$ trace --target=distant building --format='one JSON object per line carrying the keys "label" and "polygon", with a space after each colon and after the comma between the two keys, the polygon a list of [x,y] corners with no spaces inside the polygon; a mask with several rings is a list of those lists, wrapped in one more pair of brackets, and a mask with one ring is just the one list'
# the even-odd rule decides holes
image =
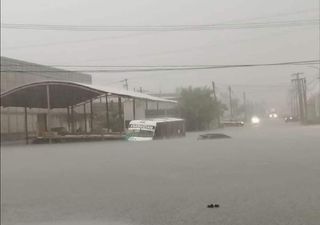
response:
{"label": "distant building", "polygon": [[[176,106],[177,105],[163,102],[149,102],[145,107],[145,114],[146,118],[166,117],[169,116],[173,117],[177,116]],[[154,93],[151,95],[158,97],[164,98],[170,100],[178,101],[179,95],[178,93]]]}
{"label": "distant building", "polygon": [[[48,66],[33,63],[14,59],[1,56],[1,93],[18,86],[39,81],[50,80],[57,80],[70,81],[88,84],[92,84],[92,77],[89,75],[77,72],[63,70]],[[24,117],[22,108],[5,108],[1,107],[1,135],[2,139],[18,139],[23,136],[24,128]],[[28,113],[28,126],[31,133],[36,134],[39,125],[38,122],[43,116],[44,112],[40,109],[31,109]],[[55,123],[58,125],[64,122],[65,118],[59,115],[59,110],[56,111]]]}

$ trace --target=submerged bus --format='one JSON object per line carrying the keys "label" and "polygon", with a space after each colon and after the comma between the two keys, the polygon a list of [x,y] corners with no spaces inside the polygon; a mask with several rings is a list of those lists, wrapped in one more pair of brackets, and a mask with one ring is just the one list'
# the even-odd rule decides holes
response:
{"label": "submerged bus", "polygon": [[185,120],[178,118],[153,118],[155,119],[141,120],[132,120],[129,124],[127,135],[127,140],[132,141],[144,141],[158,139],[177,137],[185,136]]}

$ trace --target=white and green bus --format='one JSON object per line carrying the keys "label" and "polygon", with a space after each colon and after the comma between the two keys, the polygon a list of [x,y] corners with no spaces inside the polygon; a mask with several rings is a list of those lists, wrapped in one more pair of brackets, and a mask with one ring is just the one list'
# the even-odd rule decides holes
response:
{"label": "white and green bus", "polygon": [[134,120],[130,121],[127,133],[127,140],[132,141],[146,141],[150,140],[177,137],[181,137],[185,136],[185,123],[184,119],[176,118],[153,118],[155,119],[141,120]]}

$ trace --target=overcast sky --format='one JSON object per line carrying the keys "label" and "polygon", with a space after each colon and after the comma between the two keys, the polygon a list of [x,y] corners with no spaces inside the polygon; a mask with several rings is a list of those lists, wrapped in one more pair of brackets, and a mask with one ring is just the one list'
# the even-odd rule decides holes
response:
{"label": "overcast sky", "polygon": [[[49,65],[158,65],[235,64],[265,63],[319,59],[319,27],[313,26],[298,27],[228,30],[161,32],[94,32],[21,30],[1,29],[1,55],[37,63]],[[222,1],[214,0],[63,0],[58,1],[46,0],[1,0],[1,15],[2,23],[77,25],[128,25],[166,25],[232,23],[276,21],[315,19],[319,19],[319,0],[231,0]],[[211,70],[137,73],[119,73],[115,74],[105,73],[94,74],[94,83],[122,87],[121,79],[128,78],[130,89],[142,87],[146,90],[154,92],[173,92],[176,87],[209,85],[213,79],[217,84],[219,92],[225,92],[227,85],[232,85],[236,95],[241,96],[243,91],[247,92],[248,99],[256,101],[266,101],[270,107],[281,108],[286,102],[287,88],[284,86],[290,83],[290,75],[295,72],[303,72],[309,82],[310,91],[314,91],[316,87],[314,80],[319,72],[315,69],[305,66],[285,66],[279,67],[240,68]]]}

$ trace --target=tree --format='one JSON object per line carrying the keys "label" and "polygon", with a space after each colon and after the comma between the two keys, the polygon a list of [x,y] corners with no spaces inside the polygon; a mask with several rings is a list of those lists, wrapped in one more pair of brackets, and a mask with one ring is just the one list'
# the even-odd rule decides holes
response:
{"label": "tree", "polygon": [[178,109],[179,113],[186,121],[186,126],[187,130],[199,130],[208,129],[212,121],[217,118],[219,114],[223,113],[225,106],[219,102],[215,102],[212,96],[212,91],[208,87],[196,88],[188,87],[190,88],[184,88],[180,90],[180,95],[178,101]]}

